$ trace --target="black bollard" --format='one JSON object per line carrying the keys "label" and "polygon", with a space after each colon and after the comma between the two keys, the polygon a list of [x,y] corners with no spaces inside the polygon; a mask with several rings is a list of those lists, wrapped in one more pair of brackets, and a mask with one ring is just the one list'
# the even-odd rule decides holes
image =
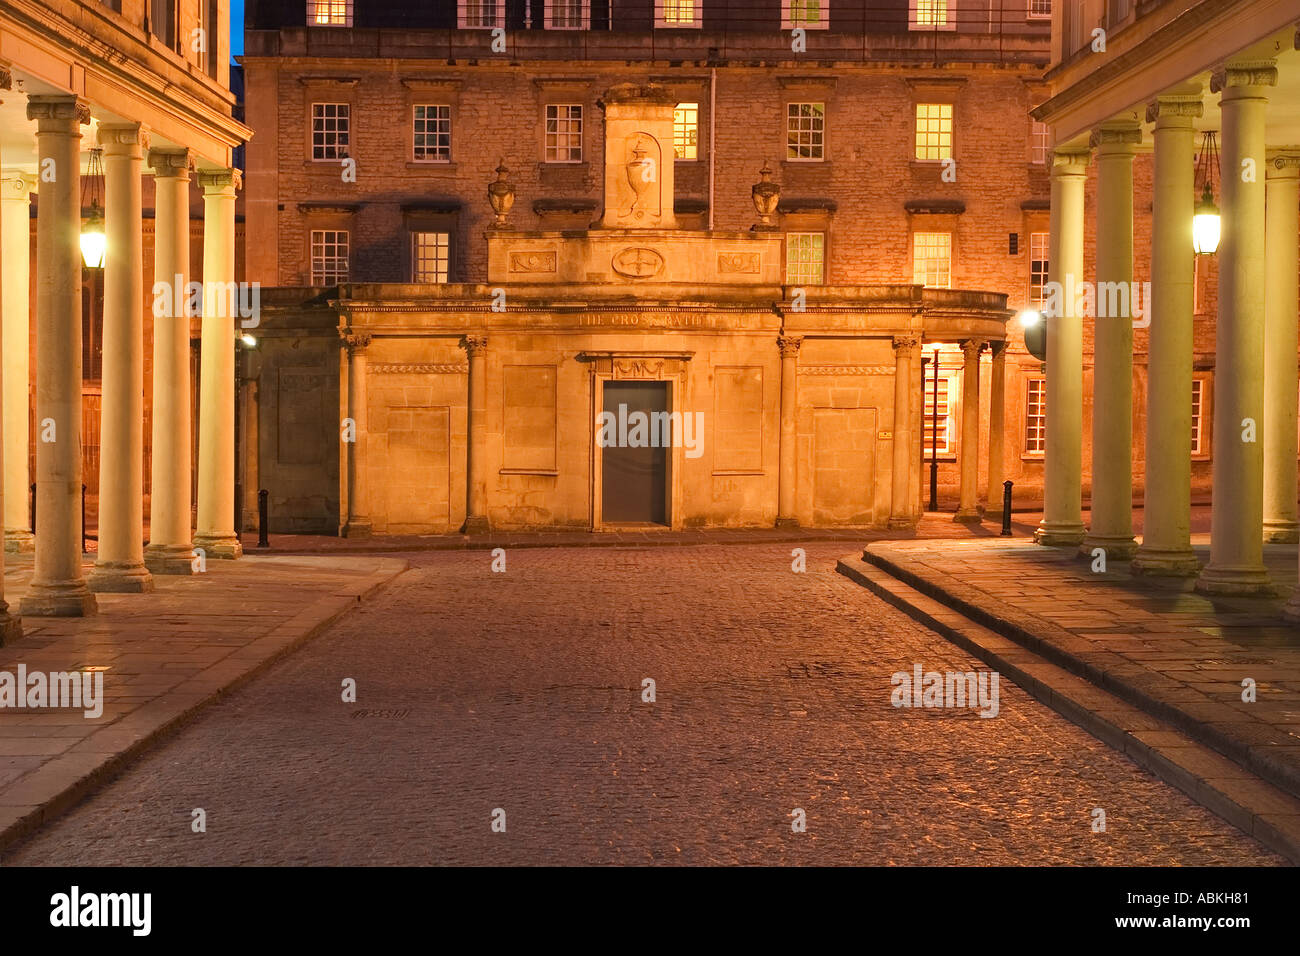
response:
{"label": "black bollard", "polygon": [[32,533],[35,534],[36,526],[36,484],[32,483],[30,487],[31,496],[30,499],[30,524]]}
{"label": "black bollard", "polygon": [[1003,486],[1004,490],[1003,501],[1002,528],[1000,536],[1011,536],[1011,506],[1013,482],[1009,480],[1005,480]]}
{"label": "black bollard", "polygon": [[267,489],[259,489],[258,494],[259,526],[258,548],[269,548],[268,533],[268,511],[269,493]]}
{"label": "black bollard", "polygon": [[81,486],[81,521],[82,553],[87,553],[86,544],[86,486],[83,482]]}

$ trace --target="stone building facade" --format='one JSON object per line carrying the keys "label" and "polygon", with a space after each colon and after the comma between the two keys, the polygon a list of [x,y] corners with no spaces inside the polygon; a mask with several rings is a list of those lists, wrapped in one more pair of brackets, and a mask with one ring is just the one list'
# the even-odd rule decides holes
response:
{"label": "stone building facade", "polygon": [[[249,434],[259,431],[258,455],[244,462],[247,508],[258,485],[271,491],[275,527],[326,530],[345,522],[348,444],[338,442],[334,422],[347,417],[347,346],[327,338],[391,296],[439,314],[484,294],[465,287],[505,288],[510,303],[523,303],[537,277],[509,271],[485,191],[501,163],[515,189],[509,229],[557,236],[605,228],[610,170],[605,93],[625,83],[662,88],[673,107],[671,170],[673,246],[692,233],[749,233],[756,221],[751,191],[766,164],[780,191],[763,281],[725,282],[727,297],[745,289],[772,336],[792,328],[791,291],[920,285],[922,298],[965,289],[1002,294],[1009,314],[1040,306],[1048,269],[1049,146],[1046,127],[1028,114],[1049,95],[1050,2],[908,4],[899,2],[751,3],[741,12],[717,3],[618,2],[561,4],[513,0],[440,6],[260,2],[249,5],[246,36],[247,121],[258,132],[247,151],[248,276],[276,289],[260,355],[250,358]],[[920,508],[933,464],[938,502],[946,508],[1000,510],[1000,481],[1015,481],[1017,507],[1041,501],[1046,414],[1044,365],[1027,353],[1014,320],[980,350],[978,389],[967,388],[961,337],[924,337],[907,390],[917,415],[909,486]],[[669,271],[667,287],[648,299],[650,281],[604,269],[591,289],[579,271],[545,287],[527,307],[621,297],[684,316],[706,287],[717,277]],[[761,476],[719,475],[738,501],[766,501],[762,508],[704,511],[703,523],[764,524],[775,518],[774,444],[755,467]],[[824,332],[799,352],[798,367],[884,369],[894,356]],[[464,351],[401,361],[433,345],[398,335],[370,340],[376,367],[469,368]],[[500,429],[488,444],[503,498],[534,499],[562,476],[512,476]],[[1207,260],[1200,271],[1205,338],[1198,422],[1207,422],[1212,401],[1213,267]],[[509,526],[594,524],[590,509],[521,506]],[[798,520],[880,524],[891,514],[877,502],[871,509],[805,507]],[[504,398],[506,369],[524,360],[488,347],[489,416]],[[447,397],[449,501],[457,500],[461,411]],[[1209,492],[1209,430],[1191,467],[1197,493]],[[875,397],[877,442],[892,441],[893,401]],[[835,386],[893,395],[892,382],[862,373]],[[451,504],[445,522],[394,521],[394,528],[455,528],[461,516]],[[962,495],[963,457],[976,463],[977,504]],[[798,395],[811,397],[827,373],[799,373]],[[795,458],[808,475],[819,471],[811,438]],[[583,346],[572,341],[555,364],[561,379]],[[1135,343],[1135,388],[1144,388],[1144,337]],[[775,442],[781,426],[767,409],[761,442]],[[1149,207],[1135,207],[1136,234],[1149,230]],[[639,344],[654,338],[657,319],[646,318]],[[1143,461],[1134,462],[1134,494],[1142,494]],[[968,436],[968,405],[978,412],[978,433]],[[1135,164],[1138,186],[1150,179],[1142,156]],[[760,361],[770,390],[777,365]],[[302,410],[291,396],[306,393],[313,407]],[[993,339],[1008,341],[994,366]],[[795,442],[816,424],[795,424]],[[585,264],[588,251],[561,254]],[[338,402],[317,410],[316,395]]]}

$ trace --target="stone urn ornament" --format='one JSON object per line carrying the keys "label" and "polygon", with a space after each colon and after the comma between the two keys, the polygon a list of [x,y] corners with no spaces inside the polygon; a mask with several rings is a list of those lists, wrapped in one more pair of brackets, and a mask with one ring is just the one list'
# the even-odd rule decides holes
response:
{"label": "stone urn ornament", "polygon": [[781,193],[780,185],[771,181],[772,171],[769,163],[765,161],[764,165],[760,171],[760,182],[754,184],[751,190],[753,203],[759,218],[759,222],[753,229],[760,230],[770,230],[775,228],[771,220],[778,207]]}
{"label": "stone urn ornament", "polygon": [[505,180],[509,172],[502,159],[496,169],[497,179],[489,184],[487,191],[489,200],[496,217],[495,225],[500,228],[505,225],[506,216],[514,204],[516,185]]}
{"label": "stone urn ornament", "polygon": [[635,199],[625,215],[635,219],[643,219],[646,214],[643,201],[655,178],[655,160],[649,157],[642,138],[638,138],[631,148],[632,158],[626,162],[626,176]]}

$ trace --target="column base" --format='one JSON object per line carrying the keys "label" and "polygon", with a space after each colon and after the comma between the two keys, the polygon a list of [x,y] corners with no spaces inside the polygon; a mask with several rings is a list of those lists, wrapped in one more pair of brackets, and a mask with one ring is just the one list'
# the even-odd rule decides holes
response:
{"label": "column base", "polygon": [[465,534],[485,534],[490,532],[490,526],[487,516],[471,516],[466,518],[462,531]]}
{"label": "column base", "polygon": [[143,563],[97,562],[88,579],[88,586],[93,593],[144,593],[153,590],[154,584],[152,576]]}
{"label": "column base", "polygon": [[887,527],[891,530],[914,530],[917,526],[918,522],[915,518],[908,516],[891,516],[888,520]]}
{"label": "column base", "polygon": [[1092,557],[1091,552],[1097,548],[1103,549],[1108,560],[1131,560],[1137,552],[1138,548],[1136,541],[1132,536],[1124,537],[1095,536],[1089,533],[1084,539],[1079,548],[1081,556]]}
{"label": "column base", "polygon": [[4,550],[8,553],[31,553],[35,551],[35,536],[29,530],[14,530],[6,529],[4,533]]}
{"label": "column base", "polygon": [[793,517],[778,517],[775,522],[774,528],[797,528],[800,526],[797,518]]}
{"label": "column base", "polygon": [[1048,523],[1045,519],[1035,531],[1034,536],[1035,543],[1046,546],[1076,547],[1082,543],[1086,536],[1085,529],[1081,523],[1064,523],[1060,522]]}
{"label": "column base", "polygon": [[205,553],[207,559],[226,560],[240,559],[243,555],[243,548],[238,538],[233,533],[227,534],[206,535],[202,534],[196,535],[193,543],[195,549],[202,549]]}
{"label": "column base", "polygon": [[0,600],[0,647],[10,644],[22,638],[22,622],[20,617],[9,613],[7,603]]}
{"label": "column base", "polygon": [[1266,519],[1263,524],[1263,542],[1268,543],[1293,543],[1300,542],[1300,522],[1278,519],[1270,520]]}
{"label": "column base", "polygon": [[965,508],[960,508],[954,515],[952,520],[957,523],[972,524],[979,524],[982,520],[982,516],[977,506],[975,509]]}
{"label": "column base", "polygon": [[1164,550],[1143,547],[1139,547],[1130,567],[1130,573],[1136,576],[1192,577],[1198,575],[1201,569],[1200,563],[1191,549]]}
{"label": "column base", "polygon": [[157,545],[151,544],[145,548],[144,560],[145,566],[154,575],[191,575],[195,573],[193,565],[194,555],[192,546],[174,545]]}
{"label": "column base", "polygon": [[1271,596],[1278,593],[1265,569],[1253,567],[1216,567],[1212,564],[1206,566],[1201,572],[1195,584],[1195,590],[1200,593],[1226,595],[1253,596]]}
{"label": "column base", "polygon": [[368,518],[352,518],[343,525],[340,530],[340,536],[346,538],[369,538],[372,533],[372,525]]}
{"label": "column base", "polygon": [[32,583],[19,604],[21,616],[66,617],[93,616],[97,611],[97,602],[84,580],[48,583]]}

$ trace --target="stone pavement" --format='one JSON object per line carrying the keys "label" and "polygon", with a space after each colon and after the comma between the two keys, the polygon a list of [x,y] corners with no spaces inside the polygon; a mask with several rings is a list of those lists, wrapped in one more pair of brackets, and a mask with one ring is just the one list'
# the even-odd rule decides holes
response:
{"label": "stone pavement", "polygon": [[[508,550],[506,572],[494,574],[489,553],[457,551],[411,553],[411,570],[315,639],[218,702],[100,791],[7,855],[12,865],[721,864],[1280,864],[1280,857],[1003,679],[997,717],[981,719],[973,709],[908,709],[891,706],[891,674],[912,669],[983,670],[973,657],[835,572],[843,542],[807,543],[807,572],[795,573],[789,543],[722,546]],[[340,701],[340,680],[357,680],[357,703]],[[206,811],[206,833],[191,829],[193,809]],[[506,832],[491,831],[492,813],[505,811]],[[806,813],[806,832],[792,830],[794,809]],[[654,702],[643,700],[645,678],[655,680]],[[1106,811],[1106,829],[1093,830],[1098,809]]]}
{"label": "stone pavement", "polygon": [[[862,558],[903,584],[903,590],[877,579],[867,580],[846,560],[843,569],[879,593],[895,591],[898,605],[917,607],[930,598],[1070,673],[1083,678],[1219,754],[1292,797],[1300,796],[1300,628],[1284,623],[1279,612],[1296,579],[1296,546],[1266,545],[1266,559],[1280,592],[1278,598],[1208,597],[1189,591],[1193,582],[1130,576],[1127,563],[1111,561],[1105,573],[1092,573],[1092,563],[1069,549],[1040,547],[1025,538],[978,541],[881,542],[868,545]],[[1292,817],[1282,828],[1300,835],[1300,803],[1255,789],[1274,813]],[[1243,680],[1254,680],[1257,700],[1243,701]],[[1203,562],[1208,557],[1207,541],[1200,534],[1192,539]],[[1009,658],[1023,660],[1022,652],[1008,652]]]}
{"label": "stone pavement", "polygon": [[[0,709],[0,848],[53,818],[116,772],[165,733],[175,730],[198,710],[325,627],[407,566],[403,560],[373,557],[250,556],[238,562],[208,562],[206,573],[194,576],[155,576],[156,590],[145,595],[98,595],[99,614],[85,618],[24,618],[22,637],[0,648],[0,672],[17,673],[86,672],[103,674],[103,713],[88,718],[85,708]],[[14,612],[32,574],[32,556],[7,554],[5,565],[5,596]]]}

